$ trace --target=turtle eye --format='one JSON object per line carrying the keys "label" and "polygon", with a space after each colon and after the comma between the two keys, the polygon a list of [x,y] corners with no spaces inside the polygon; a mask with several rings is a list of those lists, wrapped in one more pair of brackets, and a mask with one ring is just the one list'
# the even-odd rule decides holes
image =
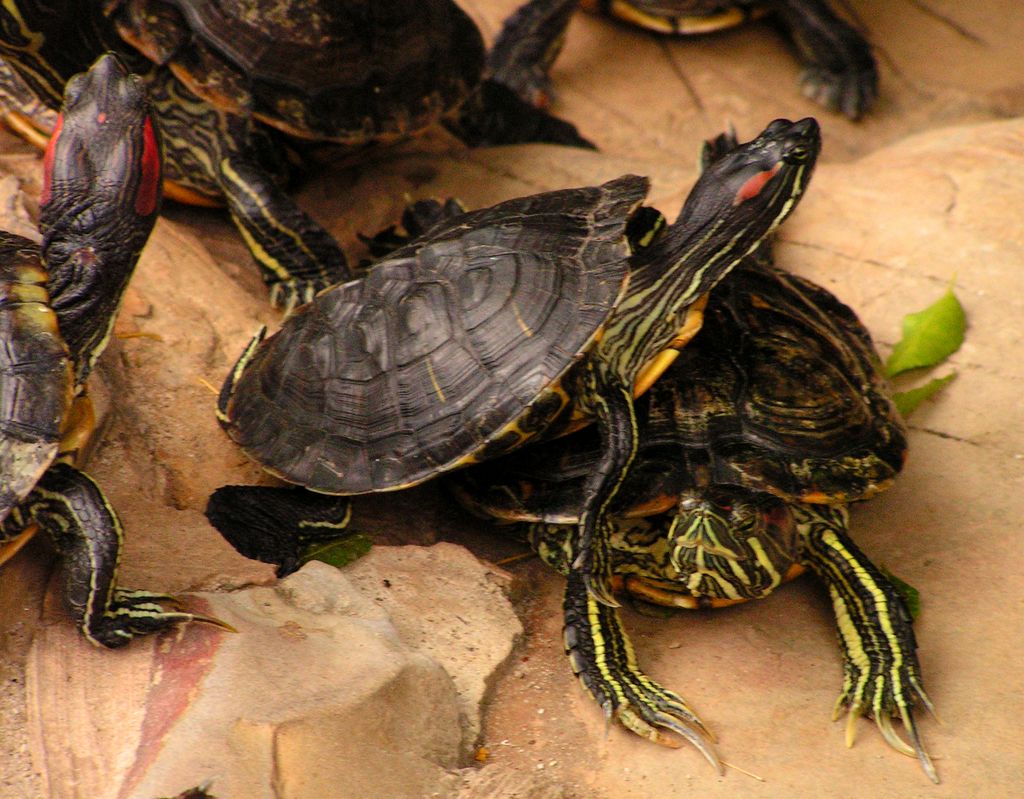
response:
{"label": "turtle eye", "polygon": [[783,160],[791,164],[801,163],[807,160],[810,152],[808,147],[803,144],[794,144],[786,150],[783,156]]}
{"label": "turtle eye", "polygon": [[56,123],[45,152],[43,162],[43,184],[39,200],[40,206],[45,206],[51,201],[52,183],[52,177],[54,162],[54,158],[57,142],[61,134],[64,118],[63,113],[59,113]]}
{"label": "turtle eye", "polygon": [[147,116],[144,121],[142,139],[142,151],[139,172],[139,183],[135,200],[135,211],[141,216],[148,216],[155,210],[159,196],[161,167],[159,145],[157,141],[151,117]]}

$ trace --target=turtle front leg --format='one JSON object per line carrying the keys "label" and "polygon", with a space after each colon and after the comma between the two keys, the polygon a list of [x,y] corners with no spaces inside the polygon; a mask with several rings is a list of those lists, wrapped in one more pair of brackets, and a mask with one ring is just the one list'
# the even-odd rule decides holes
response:
{"label": "turtle front leg", "polygon": [[[902,598],[889,581],[857,547],[846,533],[848,514],[844,507],[793,506],[803,538],[802,561],[826,583],[833,603],[844,660],[844,683],[834,714],[835,719],[847,708],[847,745],[852,746],[856,719],[864,714],[873,717],[885,740],[898,751],[917,758],[926,774],[933,782],[940,782],[934,767],[920,739],[912,709],[918,701],[932,713],[934,707],[923,689],[911,617]],[[899,717],[910,740],[909,746],[893,729],[891,717]]]}
{"label": "turtle front leg", "polygon": [[576,396],[584,398],[588,409],[595,415],[601,438],[602,456],[597,467],[587,480],[583,497],[583,508],[578,525],[579,535],[573,569],[580,571],[590,594],[604,604],[615,607],[618,603],[612,598],[610,588],[611,566],[611,531],[608,519],[609,510],[635,458],[637,450],[637,424],[631,388],[612,378],[603,377],[596,368],[588,365],[582,373]]}
{"label": "turtle front leg", "polygon": [[526,102],[538,108],[546,108],[550,104],[552,93],[549,72],[563,46],[566,31],[579,0],[529,0],[507,18],[488,56],[488,69],[493,79],[511,89]]}
{"label": "turtle front leg", "polygon": [[293,199],[277,185],[264,169],[238,154],[230,154],[220,159],[217,176],[231,216],[260,268],[264,281],[270,289],[272,304],[288,313],[297,305],[310,301],[317,292],[330,285],[347,280],[351,277],[345,256],[332,236],[296,205]]}
{"label": "turtle front leg", "polygon": [[223,625],[215,620],[190,613],[164,610],[162,603],[175,601],[166,595],[118,588],[115,583],[123,533],[119,519],[94,481],[82,472],[67,464],[59,463],[52,466],[42,477],[33,491],[14,512],[23,525],[34,521],[51,536],[63,560],[65,599],[83,634],[93,644],[114,648],[125,645],[135,636],[158,632],[177,623],[199,620]]}
{"label": "turtle front leg", "polygon": [[857,119],[870,108],[876,98],[878,80],[877,69],[870,45],[862,35],[834,13],[824,0],[782,0],[774,5],[783,25],[793,40],[804,62],[804,70],[801,76],[801,86],[804,95],[826,107],[840,111],[852,119]]}
{"label": "turtle front leg", "polygon": [[653,742],[675,748],[680,744],[665,731],[673,732],[692,743],[721,775],[724,770],[713,745],[713,738],[698,717],[678,695],[662,687],[639,669],[632,645],[623,627],[616,609],[596,600],[587,589],[580,574],[570,567],[564,601],[564,645],[574,673],[601,707],[607,720],[616,720],[635,733]]}
{"label": "turtle front leg", "polygon": [[296,487],[222,486],[211,495],[205,511],[208,520],[241,555],[277,566],[277,577],[283,577],[294,572],[306,562],[311,547],[345,536],[351,513],[351,502],[349,497],[320,494]]}

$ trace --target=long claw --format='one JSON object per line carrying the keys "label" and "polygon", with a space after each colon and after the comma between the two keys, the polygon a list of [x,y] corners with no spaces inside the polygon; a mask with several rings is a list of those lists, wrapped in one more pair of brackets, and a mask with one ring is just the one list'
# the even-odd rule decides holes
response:
{"label": "long claw", "polygon": [[863,713],[862,709],[856,706],[851,706],[847,715],[847,721],[845,731],[845,743],[847,748],[852,748],[855,742],[857,721]]}
{"label": "long claw", "polygon": [[184,614],[191,616],[192,621],[208,624],[232,633],[239,633],[238,629],[228,623],[216,618],[200,614]]}
{"label": "long claw", "polygon": [[891,717],[884,713],[878,713],[875,718],[876,723],[883,737],[891,747],[903,754],[912,757],[916,756],[915,750],[907,742],[903,740],[893,728]]}
{"label": "long claw", "polygon": [[603,579],[598,578],[593,575],[588,574],[584,576],[584,582],[588,592],[595,600],[609,607],[616,608],[622,606],[612,595],[608,581]]}
{"label": "long claw", "polygon": [[910,754],[917,758],[923,770],[933,783],[939,784],[940,780],[930,757],[922,745],[913,717],[909,708],[901,707],[900,712],[904,727],[908,731],[911,741],[913,750]]}

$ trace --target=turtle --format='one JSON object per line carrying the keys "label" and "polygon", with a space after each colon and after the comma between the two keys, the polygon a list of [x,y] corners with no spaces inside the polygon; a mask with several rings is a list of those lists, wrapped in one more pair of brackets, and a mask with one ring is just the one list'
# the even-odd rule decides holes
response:
{"label": "turtle", "polygon": [[[834,717],[847,708],[847,743],[852,744],[856,718],[871,714],[888,744],[917,758],[930,779],[939,779],[919,735],[912,710],[917,703],[934,712],[923,685],[911,615],[900,592],[850,537],[848,505],[888,488],[903,467],[907,448],[906,428],[888,393],[871,337],[854,312],[821,286],[773,267],[767,242],[725,278],[708,300],[702,330],[637,405],[639,451],[612,509],[611,558],[615,589],[643,602],[692,609],[720,607],[766,596],[781,583],[808,569],[821,578],[832,598],[845,674]],[[505,524],[515,523],[544,562],[568,574],[585,481],[601,460],[601,443],[589,428],[447,476],[452,495],[475,515]],[[707,730],[686,702],[642,673],[616,610],[589,599],[566,605],[565,647],[575,674],[608,715],[649,740],[674,745],[679,734],[696,745],[716,768],[722,769]],[[893,729],[891,716],[900,717],[911,743],[907,744]]]}
{"label": "turtle", "polygon": [[116,575],[123,534],[119,517],[94,480],[76,466],[94,421],[85,383],[108,339],[125,288],[158,214],[161,197],[160,135],[140,79],[129,74],[113,55],[103,55],[87,73],[71,78],[44,162],[44,180],[39,202],[42,245],[12,233],[0,232],[0,427],[0,541],[5,544],[0,562],[11,556],[40,528],[50,535],[65,563],[64,596],[82,633],[91,643],[113,648],[127,644],[135,636],[157,632],[177,623],[199,620],[219,624],[215,619],[162,607],[174,598],[117,586]]}
{"label": "turtle", "polygon": [[[616,604],[608,589],[606,511],[632,461],[636,446],[633,396],[646,390],[698,327],[700,301],[718,280],[785,219],[803,195],[820,147],[820,129],[814,119],[772,121],[758,137],[723,154],[699,177],[674,224],[660,225],[661,214],[638,211],[649,187],[646,179],[630,174],[600,185],[540,193],[453,217],[371,266],[364,278],[328,288],[286,320],[273,336],[258,332],[226,377],[218,401],[218,416],[229,437],[267,473],[315,492],[339,497],[411,487],[447,471],[506,453],[542,435],[555,435],[596,420],[603,442],[602,462],[587,487],[569,592],[591,592],[605,603]],[[294,501],[301,493],[238,485],[214,494],[206,511],[212,522],[238,550],[277,560],[274,550],[291,539],[297,548],[319,524],[289,531],[266,531],[266,515],[302,519],[294,509],[267,511],[276,495]]]}
{"label": "turtle", "polygon": [[[0,55],[7,63],[4,95],[18,104],[6,115],[19,130],[31,131],[35,119],[44,129],[48,122],[36,106],[16,99],[26,94],[55,109],[65,80],[105,51],[116,51],[136,73],[143,74],[164,131],[166,165],[172,198],[202,204],[225,204],[271,290],[271,302],[287,309],[310,298],[317,290],[351,276],[344,254],[333,237],[297,206],[280,185],[313,142],[330,142],[349,149],[410,135],[442,121],[470,145],[541,141],[593,147],[572,125],[530,105],[491,78],[480,30],[453,0],[188,0],[109,0],[84,4],[67,0],[20,0],[0,6]],[[532,14],[505,38],[544,42],[545,31],[525,26],[544,19]],[[533,49],[521,48],[507,56],[514,59],[531,57]],[[564,5],[567,0],[530,0],[530,5]],[[513,72],[532,65],[500,65]],[[12,70],[24,85],[12,88]]]}
{"label": "turtle", "polygon": [[825,0],[581,0],[580,5],[585,9],[660,33],[674,35],[703,34],[736,26],[756,17],[771,14],[792,40],[804,63],[800,81],[803,94],[827,108],[840,111],[854,121],[868,111],[876,98],[878,81],[877,67],[868,42],[861,33],[836,14]]}

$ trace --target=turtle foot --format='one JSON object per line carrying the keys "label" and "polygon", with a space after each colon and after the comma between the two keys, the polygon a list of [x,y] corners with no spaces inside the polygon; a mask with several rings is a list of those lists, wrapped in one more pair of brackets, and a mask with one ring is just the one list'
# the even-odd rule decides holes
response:
{"label": "turtle foot", "polygon": [[[846,708],[846,743],[849,748],[854,744],[857,719],[864,715],[873,718],[884,739],[893,748],[903,754],[917,758],[925,774],[937,785],[940,781],[936,769],[921,741],[913,713],[914,706],[918,701],[934,716],[934,707],[923,688],[916,666],[905,664],[887,669],[872,669],[865,673],[858,670],[856,666],[848,664],[844,687],[834,709],[833,719],[837,720]],[[892,720],[895,716],[901,719],[909,744],[893,727]]]}
{"label": "turtle foot", "polygon": [[574,673],[603,710],[607,721],[615,720],[631,731],[653,742],[678,749],[682,738],[695,746],[720,775],[723,768],[713,745],[714,739],[694,711],[676,694],[662,687],[639,669],[633,648],[615,609],[595,599],[588,591],[581,574],[570,570],[565,598],[564,647]]}
{"label": "turtle foot", "polygon": [[82,626],[82,631],[92,643],[110,648],[118,648],[127,644],[135,637],[160,632],[174,625],[196,621],[210,624],[232,632],[237,631],[230,625],[213,617],[176,610],[165,610],[164,605],[179,607],[180,603],[176,598],[168,595],[119,588],[114,590],[109,607],[99,616],[87,617]]}
{"label": "turtle foot", "polygon": [[838,111],[853,120],[859,119],[873,104],[877,96],[877,72],[872,66],[835,73],[819,65],[806,68],[800,78],[801,91],[804,96],[831,110]]}

